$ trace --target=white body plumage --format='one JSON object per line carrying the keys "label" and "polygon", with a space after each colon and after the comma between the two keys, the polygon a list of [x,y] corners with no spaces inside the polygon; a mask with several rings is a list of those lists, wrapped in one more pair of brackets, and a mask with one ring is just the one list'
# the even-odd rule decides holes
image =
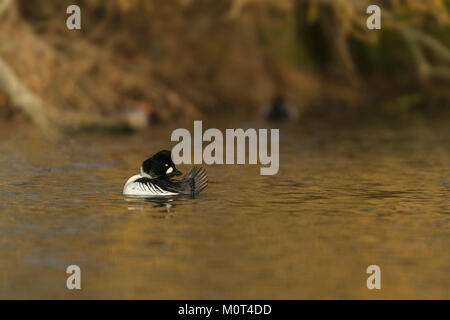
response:
{"label": "white body plumage", "polygon": [[144,196],[166,196],[179,195],[176,193],[165,190],[158,186],[149,182],[145,183],[137,182],[140,178],[149,177],[146,175],[139,174],[131,177],[127,180],[123,189],[123,195]]}

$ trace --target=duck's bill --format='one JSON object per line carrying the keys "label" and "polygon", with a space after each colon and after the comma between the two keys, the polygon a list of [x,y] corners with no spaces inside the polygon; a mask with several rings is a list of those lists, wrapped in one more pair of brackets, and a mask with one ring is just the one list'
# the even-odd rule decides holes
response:
{"label": "duck's bill", "polygon": [[169,175],[170,177],[175,176],[181,176],[182,174],[182,172],[175,168],[173,168],[173,170]]}

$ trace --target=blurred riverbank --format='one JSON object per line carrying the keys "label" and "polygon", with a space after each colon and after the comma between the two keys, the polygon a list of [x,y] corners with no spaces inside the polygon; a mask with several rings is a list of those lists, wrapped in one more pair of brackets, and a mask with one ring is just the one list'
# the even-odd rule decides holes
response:
{"label": "blurred riverbank", "polygon": [[[0,0],[4,4],[0,24],[0,59],[7,67],[0,70],[0,117],[8,119],[23,115],[45,130],[47,126],[73,130],[132,127],[137,130],[159,122],[173,123],[179,121],[207,118],[211,115],[225,113],[243,117],[259,112],[260,107],[271,102],[274,96],[281,95],[304,119],[326,117],[333,114],[355,118],[366,113],[396,118],[409,113],[421,113],[438,117],[449,110],[450,96],[448,92],[450,56],[448,33],[450,25],[448,3],[444,0],[428,3],[417,1],[316,1],[312,0],[254,1],[248,0],[208,1],[169,0],[164,2],[139,0],[131,1],[14,1]],[[67,30],[65,22],[67,15],[65,11],[69,4],[79,4],[82,14],[82,30]],[[368,30],[366,26],[368,4],[377,4],[381,7],[382,30]],[[33,95],[21,96],[27,92],[10,88],[12,76],[16,87],[25,88]]]}

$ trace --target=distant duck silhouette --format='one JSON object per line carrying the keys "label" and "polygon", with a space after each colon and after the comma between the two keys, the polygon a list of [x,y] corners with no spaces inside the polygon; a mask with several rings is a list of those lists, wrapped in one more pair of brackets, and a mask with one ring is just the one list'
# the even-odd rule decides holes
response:
{"label": "distant duck silhouette", "polygon": [[277,122],[281,122],[289,120],[293,120],[297,115],[296,111],[292,108],[285,102],[284,98],[281,94],[277,94],[272,100],[269,106],[265,107],[265,117],[270,121]]}

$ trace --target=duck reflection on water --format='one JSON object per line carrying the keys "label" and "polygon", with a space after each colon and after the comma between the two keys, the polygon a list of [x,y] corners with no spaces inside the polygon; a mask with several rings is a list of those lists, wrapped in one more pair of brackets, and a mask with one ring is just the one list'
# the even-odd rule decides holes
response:
{"label": "duck reflection on water", "polygon": [[149,198],[139,197],[140,198],[134,197],[128,197],[124,199],[129,202],[134,202],[141,205],[137,206],[128,206],[128,210],[133,211],[138,211],[145,210],[149,209],[147,203],[151,203],[153,204],[152,208],[162,208],[166,209],[164,211],[168,213],[172,213],[171,210],[174,207],[173,198],[153,198],[147,197]]}

